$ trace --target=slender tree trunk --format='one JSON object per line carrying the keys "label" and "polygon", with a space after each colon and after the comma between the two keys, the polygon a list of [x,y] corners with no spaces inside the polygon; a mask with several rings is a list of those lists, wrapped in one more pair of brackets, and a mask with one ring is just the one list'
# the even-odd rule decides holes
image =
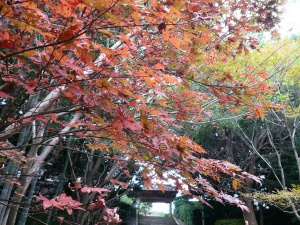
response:
{"label": "slender tree trunk", "polygon": [[[4,218],[8,216],[6,215],[9,213],[9,209],[7,209],[8,201],[11,195],[11,192],[14,186],[9,180],[9,178],[17,178],[17,174],[20,164],[20,162],[16,162],[13,160],[9,160],[9,162],[4,172],[4,173],[2,178],[1,176],[0,183],[4,183],[4,184],[1,191],[0,199],[4,200],[3,204],[0,204],[0,224],[4,224]],[[31,129],[32,128],[28,127],[23,129],[18,138],[17,145],[15,146],[21,146],[22,144],[27,143],[31,136],[30,133]],[[24,148],[19,149],[19,151],[25,150],[24,149]],[[8,178],[7,182],[4,180]]]}
{"label": "slender tree trunk", "polygon": [[[12,190],[14,186],[15,185],[8,181],[6,181],[2,188],[0,198],[2,200],[0,206],[0,224],[4,224],[4,219],[7,213],[7,207],[11,193]],[[15,174],[15,176],[17,175],[18,167],[18,165],[14,164],[14,163],[11,159],[9,162],[8,169],[4,175],[4,176],[7,174]],[[10,176],[6,178],[13,177],[11,176]]]}
{"label": "slender tree trunk", "polygon": [[[113,175],[118,168],[118,164],[117,161],[114,161],[111,166],[111,167],[109,171],[105,177],[104,179],[105,181],[110,180],[113,176]],[[89,214],[89,212],[83,211],[78,212],[80,213],[81,217],[77,217],[78,220],[79,218],[79,221],[75,221],[79,224],[83,225],[85,221]],[[85,204],[94,199],[97,194],[98,193],[90,193],[92,194],[86,195],[88,197],[86,202],[83,204]],[[96,185],[99,187],[101,187],[101,184]]]}
{"label": "slender tree trunk", "polygon": [[249,212],[244,210],[243,213],[244,218],[245,222],[246,225],[248,221],[248,225],[258,225],[256,218],[256,217],[252,201],[251,199],[243,199],[243,200],[245,204],[245,206],[247,206],[249,210]]}
{"label": "slender tree trunk", "polygon": [[38,178],[37,175],[35,178],[34,176],[32,183],[31,181],[29,193],[26,201],[26,205],[21,214],[18,222],[18,225],[25,225],[27,218],[29,210],[29,205],[31,204],[34,193],[34,192]]}
{"label": "slender tree trunk", "polygon": [[[27,189],[33,178],[29,175],[36,174],[40,170],[46,157],[51,153],[55,146],[59,143],[60,139],[59,136],[52,139],[47,146],[43,147],[41,154],[37,155],[37,150],[38,152],[39,146],[35,144],[30,151],[29,154],[34,160],[29,160],[26,164],[26,168],[23,173],[20,181],[21,185],[17,189],[12,200],[11,208],[8,216],[7,225],[15,225],[16,218],[20,205],[22,198],[25,194]],[[73,117],[70,122],[70,126],[63,128],[60,133],[62,135],[67,132],[68,132],[72,129],[71,125],[77,121],[80,117],[82,113],[76,113]],[[44,127],[38,131],[40,132],[34,140],[37,140],[43,136]]]}
{"label": "slender tree trunk", "polygon": [[15,223],[18,211],[19,210],[21,201],[26,192],[27,189],[33,178],[29,176],[22,176],[21,181],[20,180],[21,185],[16,189],[14,196],[14,198],[12,198],[12,202],[10,206],[10,211],[8,216],[7,219],[6,225],[15,225]]}
{"label": "slender tree trunk", "polygon": [[297,164],[298,172],[298,181],[300,181],[300,160],[297,148],[295,142],[295,140],[294,133],[292,137],[291,135],[292,147],[295,157],[295,158]]}
{"label": "slender tree trunk", "polygon": [[283,190],[284,189],[286,188],[285,175],[285,174],[282,163],[281,155],[274,142],[274,139],[269,127],[267,123],[266,122],[267,128],[267,132],[269,141],[276,154],[278,166],[280,171],[281,178],[281,182],[280,184]]}
{"label": "slender tree trunk", "polygon": [[[68,160],[66,157],[64,165],[63,170],[60,177],[62,178],[59,181],[56,191],[55,196],[57,196],[61,193],[63,188],[64,180],[66,173],[68,165]],[[47,224],[49,224],[51,220],[53,211],[53,207],[51,207],[51,209],[47,217],[46,225]]]}
{"label": "slender tree trunk", "polygon": [[[222,130],[222,132],[220,132],[220,137],[221,137],[225,140],[226,140],[225,150],[226,154],[226,159],[230,162],[235,163],[234,159],[234,155],[232,142],[234,135],[233,131],[232,131],[228,134],[226,134],[226,130]],[[248,225],[258,225],[254,209],[253,204],[251,199],[243,198],[243,200],[245,204],[245,206],[247,206],[249,210],[249,212],[244,210],[243,213],[244,218],[248,223]],[[250,164],[245,166],[248,167],[248,172],[252,174],[253,174],[254,170],[255,161],[255,157],[252,157],[250,162],[248,163]],[[248,180],[245,185],[245,188],[243,189],[243,193],[248,193],[249,191],[252,187],[253,182],[252,180]],[[259,137],[257,141],[257,142],[261,140],[262,138],[263,137]]]}
{"label": "slender tree trunk", "polygon": [[[244,210],[243,213],[245,223],[246,225],[248,221],[248,225],[258,225],[257,219],[255,213],[255,211],[253,205],[253,200],[245,197],[244,196],[243,200],[246,206],[248,207],[249,211]],[[249,193],[252,188],[253,184],[253,180],[252,179],[248,179],[245,183],[243,190],[243,193]],[[251,160],[250,164],[249,162],[248,172],[251,174],[255,173],[254,172],[254,169],[256,157],[252,157]],[[256,147],[258,142],[256,142]]]}
{"label": "slender tree trunk", "polygon": [[[92,157],[90,162],[89,160],[86,167],[87,172],[85,177],[84,180],[86,181],[86,185],[88,186],[92,186],[92,182],[99,168],[102,163],[104,154],[104,151],[102,151],[97,159],[95,163],[93,163],[93,159]],[[84,223],[84,214],[87,212],[83,211],[78,211],[76,217],[75,222],[78,223]],[[88,193],[84,193],[81,197],[82,200],[80,201],[84,204],[88,204],[88,203],[90,200],[89,195]]]}
{"label": "slender tree trunk", "polygon": [[[248,207],[249,211],[244,210],[243,213],[243,215],[245,222],[246,225],[248,221],[248,225],[258,225],[256,217],[255,212],[253,205],[253,200],[245,197],[244,196],[243,200],[246,206]],[[248,180],[245,185],[245,187],[243,191],[243,193],[249,193],[252,187],[253,181],[254,180]],[[254,159],[250,166],[250,173],[253,173]]]}
{"label": "slender tree trunk", "polygon": [[263,225],[264,216],[263,213],[263,207],[264,206],[260,205],[260,211],[259,209],[260,215],[260,223],[258,224]]}

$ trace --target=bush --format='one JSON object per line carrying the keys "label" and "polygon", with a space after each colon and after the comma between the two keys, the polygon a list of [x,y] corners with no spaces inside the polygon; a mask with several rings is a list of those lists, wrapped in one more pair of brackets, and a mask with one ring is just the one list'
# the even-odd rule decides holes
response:
{"label": "bush", "polygon": [[131,205],[133,204],[134,200],[134,199],[127,196],[128,195],[123,195],[120,199],[116,206],[118,207],[118,211],[117,212],[122,220],[125,221],[128,217],[133,216],[132,213],[133,213]]}
{"label": "bush", "polygon": [[120,217],[122,220],[126,220],[129,216],[132,216],[130,215],[132,208],[131,210],[131,205],[129,205],[123,202],[119,202],[118,205],[118,213]]}
{"label": "bush", "polygon": [[215,223],[215,225],[244,225],[245,223],[243,219],[220,219],[222,220],[217,220]]}
{"label": "bush", "polygon": [[187,201],[189,200],[185,197],[178,197],[180,198],[176,198],[174,202],[175,206],[175,213],[176,217],[183,221],[185,224],[186,225],[200,225],[201,223],[201,212],[200,205],[196,205]]}

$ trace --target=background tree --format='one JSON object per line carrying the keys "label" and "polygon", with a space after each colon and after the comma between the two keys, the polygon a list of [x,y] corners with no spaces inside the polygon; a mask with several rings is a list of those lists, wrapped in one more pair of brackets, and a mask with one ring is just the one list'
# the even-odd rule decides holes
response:
{"label": "background tree", "polygon": [[[297,47],[299,40],[284,40],[276,42],[273,48],[277,48],[278,49],[274,55],[270,60],[273,64],[271,68],[275,68],[272,77],[272,82],[276,89],[276,95],[274,95],[273,101],[281,103],[284,106],[279,110],[271,110],[271,111],[266,118],[265,123],[268,138],[272,153],[276,156],[276,161],[266,158],[273,168],[275,176],[277,176],[278,188],[283,190],[282,195],[286,189],[291,188],[293,183],[298,183],[300,175],[299,174],[300,169],[299,164],[299,98],[299,77],[297,71],[299,68],[299,51]],[[288,211],[294,214],[299,220],[298,207],[296,201],[288,198],[285,198],[283,194],[281,198],[290,203],[284,206],[284,211]],[[269,199],[264,201],[280,207],[276,202]],[[293,192],[298,189],[294,187],[291,192]],[[289,196],[288,191],[286,196]]]}
{"label": "background tree", "polygon": [[[298,41],[285,39],[285,40],[271,41],[260,48],[260,52],[254,52],[246,56],[238,57],[233,61],[229,61],[227,69],[234,71],[247,70],[254,71],[259,70],[268,72],[269,76],[261,72],[265,77],[275,88],[275,92],[268,97],[276,104],[281,106],[277,108],[273,108],[263,115],[263,119],[254,118],[245,111],[243,104],[239,104],[239,114],[233,114],[232,111],[224,111],[224,109],[210,105],[215,110],[213,122],[207,125],[201,125],[198,129],[199,133],[194,134],[195,141],[202,145],[210,154],[214,158],[224,159],[239,165],[242,169],[257,175],[262,175],[266,178],[262,187],[254,186],[252,181],[248,182],[247,185],[243,185],[243,189],[239,189],[246,197],[250,197],[245,193],[252,193],[255,189],[258,191],[265,191],[261,194],[255,194],[255,199],[260,199],[261,203],[269,202],[269,204],[280,206],[281,201],[285,212],[293,213],[298,218],[296,198],[287,199],[290,195],[298,190],[294,187],[291,191],[283,194],[287,188],[292,188],[291,184],[298,182],[298,132],[299,128],[298,115],[298,86],[299,80],[297,74],[299,63]],[[248,221],[254,221],[253,224],[257,224],[254,210],[249,210],[253,217]],[[284,190],[275,194],[271,194],[276,188]],[[238,189],[240,183],[234,182],[233,189]],[[253,209],[251,201],[248,204],[250,209]],[[260,224],[263,224],[263,218],[261,213]],[[224,120],[224,115],[227,115],[228,120]],[[255,65],[255,61],[258,66],[254,67],[248,65]],[[197,127],[195,122],[192,127]],[[220,66],[218,70],[224,70]],[[228,183],[224,182],[226,187]],[[270,194],[265,193],[267,190]]]}

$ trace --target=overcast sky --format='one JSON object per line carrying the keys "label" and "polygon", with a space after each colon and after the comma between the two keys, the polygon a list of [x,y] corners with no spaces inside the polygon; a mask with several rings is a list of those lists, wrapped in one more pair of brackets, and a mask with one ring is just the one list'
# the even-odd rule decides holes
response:
{"label": "overcast sky", "polygon": [[284,8],[285,8],[285,12],[282,17],[282,21],[280,25],[281,26],[280,33],[285,36],[289,36],[292,34],[300,34],[300,0],[288,0],[288,1]]}

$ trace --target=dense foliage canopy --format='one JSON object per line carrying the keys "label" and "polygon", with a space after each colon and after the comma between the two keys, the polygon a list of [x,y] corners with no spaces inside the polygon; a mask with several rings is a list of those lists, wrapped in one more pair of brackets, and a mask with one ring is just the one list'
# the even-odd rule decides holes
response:
{"label": "dense foliage canopy", "polygon": [[[212,115],[206,107],[216,101],[232,110],[238,105],[248,106],[253,116],[262,117],[264,107],[272,106],[265,97],[272,91],[265,82],[266,72],[249,69],[239,74],[216,70],[217,63],[226,64],[227,60],[243,53],[248,54],[250,49],[255,49],[258,41],[247,34],[268,30],[273,30],[277,23],[281,1],[265,1],[237,0],[228,2],[215,0],[184,1],[178,0],[157,1],[109,0],[80,0],[0,1],[0,102],[2,106],[0,113],[0,148],[6,174],[12,175],[3,180],[2,194],[5,201],[1,207],[1,223],[14,224],[21,204],[28,194],[30,184],[46,164],[63,155],[69,159],[74,186],[68,186],[78,194],[71,207],[64,205],[68,198],[63,194],[49,201],[40,195],[45,209],[52,206],[73,213],[72,209],[78,209],[77,216],[71,218],[83,224],[88,216],[97,214],[104,206],[104,193],[118,188],[126,188],[134,173],[139,175],[148,189],[156,179],[160,189],[165,190],[163,180],[171,179],[176,180],[176,188],[187,194],[204,193],[221,201],[225,200],[245,208],[238,200],[216,189],[207,181],[207,177],[218,181],[227,175],[237,181],[255,177],[228,162],[203,157],[205,150],[185,136],[176,136],[175,131],[182,121],[205,121]],[[99,221],[116,222],[115,210],[107,208],[100,213]],[[71,154],[79,155],[86,165],[85,169],[75,170]],[[21,180],[17,179],[18,170],[21,175]],[[83,182],[78,176],[84,177]]]}

